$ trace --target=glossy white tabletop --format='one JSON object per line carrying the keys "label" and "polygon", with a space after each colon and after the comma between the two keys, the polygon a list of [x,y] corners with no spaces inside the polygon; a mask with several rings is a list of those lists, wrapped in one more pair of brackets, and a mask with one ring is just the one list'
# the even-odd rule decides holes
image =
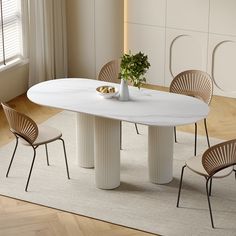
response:
{"label": "glossy white tabletop", "polygon": [[172,126],[193,123],[206,117],[209,111],[208,105],[198,99],[186,96],[171,93],[152,90],[142,88],[141,90],[135,87],[129,87],[130,99],[129,101],[121,101],[117,98],[105,99],[95,92],[97,87],[103,85],[111,85],[119,89],[119,84],[114,84],[96,80],[84,79],[73,79],[60,79],[43,82],[33,86],[28,90],[27,95],[30,100],[38,104],[57,108],[99,116],[114,119],[137,123],[142,124],[158,126]]}

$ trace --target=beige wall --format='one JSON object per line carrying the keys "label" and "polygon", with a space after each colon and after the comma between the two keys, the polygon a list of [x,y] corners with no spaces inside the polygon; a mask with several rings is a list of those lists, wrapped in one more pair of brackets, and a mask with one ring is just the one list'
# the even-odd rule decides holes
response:
{"label": "beige wall", "polygon": [[121,56],[124,46],[124,25],[123,21],[124,15],[124,4],[122,0],[67,0],[67,25],[68,47],[68,73],[69,77],[84,77],[94,79],[97,77],[98,73],[102,66],[104,64],[108,61]]}
{"label": "beige wall", "polygon": [[3,71],[0,72],[0,101],[8,101],[26,92],[27,91],[28,81],[28,62],[27,64],[21,65],[17,65],[7,70]]}
{"label": "beige wall", "polygon": [[95,73],[95,58],[94,53],[95,49],[94,40],[94,0],[69,0],[66,2],[67,18],[67,31],[68,53],[68,73],[69,77],[86,77],[93,78]]}
{"label": "beige wall", "polygon": [[172,80],[179,72],[189,69],[198,69],[206,71],[212,76],[214,83],[214,94],[236,98],[236,72],[235,68],[236,54],[236,0],[228,0],[224,1],[220,0],[125,0],[126,10],[125,26],[127,29],[127,49],[134,51],[142,51],[149,56],[151,67],[147,75],[148,83],[157,85],[168,86]]}

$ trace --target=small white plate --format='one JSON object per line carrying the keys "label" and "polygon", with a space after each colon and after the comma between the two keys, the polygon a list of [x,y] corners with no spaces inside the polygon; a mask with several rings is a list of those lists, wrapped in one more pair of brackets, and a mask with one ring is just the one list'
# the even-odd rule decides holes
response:
{"label": "small white plate", "polygon": [[[114,87],[110,86],[108,86],[104,85],[106,86],[101,86],[96,88],[96,92],[103,98],[107,99],[111,98],[116,95],[117,95],[118,91],[118,89]],[[108,92],[103,92],[100,90],[105,89],[106,91],[106,88]],[[116,92],[109,92],[109,89],[112,89]]]}

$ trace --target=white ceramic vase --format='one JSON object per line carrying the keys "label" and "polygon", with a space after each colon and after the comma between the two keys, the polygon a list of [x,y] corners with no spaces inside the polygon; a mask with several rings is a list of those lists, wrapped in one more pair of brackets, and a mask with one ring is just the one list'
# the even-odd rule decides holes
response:
{"label": "white ceramic vase", "polygon": [[127,81],[123,79],[121,79],[119,94],[119,100],[122,101],[128,101],[129,99],[129,90]]}

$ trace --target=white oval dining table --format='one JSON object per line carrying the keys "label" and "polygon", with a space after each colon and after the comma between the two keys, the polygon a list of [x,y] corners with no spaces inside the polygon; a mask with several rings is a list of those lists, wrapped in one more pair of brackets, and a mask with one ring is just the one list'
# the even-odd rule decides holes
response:
{"label": "white oval dining table", "polygon": [[97,187],[101,189],[114,189],[120,185],[120,121],[126,121],[141,124],[148,125],[148,157],[149,179],[152,183],[161,184],[169,183],[173,177],[173,150],[174,146],[173,135],[173,127],[175,126],[193,123],[205,118],[209,111],[208,105],[198,99],[192,97],[165,92],[147,89],[140,89],[130,86],[129,85],[130,101],[121,101],[116,97],[109,99],[104,99],[96,92],[96,88],[103,85],[110,85],[119,89],[119,84],[110,83],[101,81],[82,78],[67,78],[65,79],[57,79],[39,83],[30,88],[27,93],[28,98],[35,103],[46,106],[68,110],[77,112],[77,150],[78,162],[81,167],[87,168],[91,168],[95,167],[95,182]]}

